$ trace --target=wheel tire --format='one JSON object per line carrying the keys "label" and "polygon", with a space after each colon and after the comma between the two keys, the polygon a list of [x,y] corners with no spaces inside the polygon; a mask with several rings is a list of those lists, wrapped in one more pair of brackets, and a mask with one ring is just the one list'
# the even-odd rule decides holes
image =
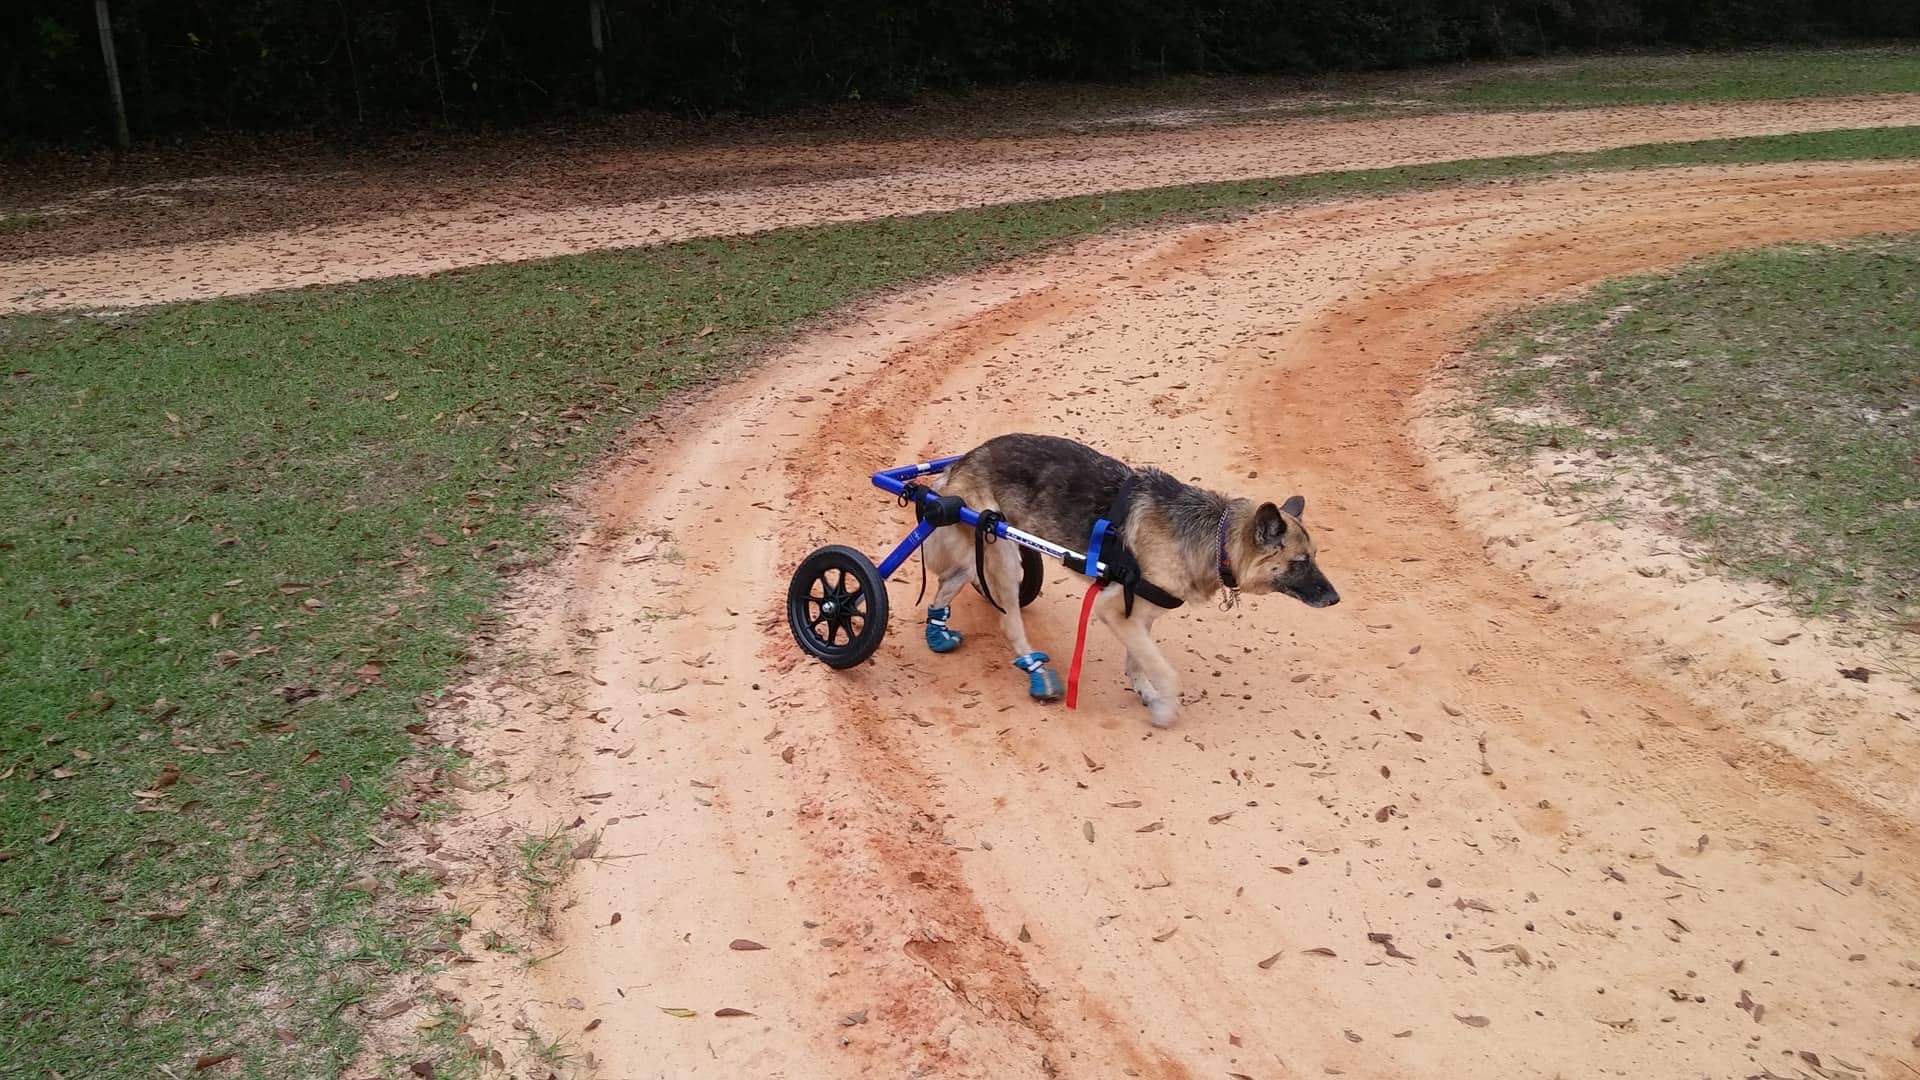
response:
{"label": "wheel tire", "polygon": [[1019,606],[1024,608],[1030,605],[1041,593],[1046,564],[1039,552],[1027,547],[1020,547],[1022,578],[1019,594]]}
{"label": "wheel tire", "polygon": [[888,597],[885,585],[871,561],[859,551],[839,544],[817,549],[802,562],[790,581],[787,609],[790,630],[801,650],[835,669],[852,668],[870,658],[884,638],[888,616]]}

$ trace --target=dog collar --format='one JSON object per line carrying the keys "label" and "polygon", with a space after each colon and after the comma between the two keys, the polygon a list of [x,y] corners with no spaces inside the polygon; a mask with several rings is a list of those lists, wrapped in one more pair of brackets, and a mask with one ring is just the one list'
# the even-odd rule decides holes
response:
{"label": "dog collar", "polygon": [[1218,575],[1221,582],[1228,592],[1224,605],[1230,608],[1236,599],[1239,586],[1237,576],[1231,566],[1228,548],[1228,540],[1231,509],[1229,506],[1222,514],[1218,530]]}

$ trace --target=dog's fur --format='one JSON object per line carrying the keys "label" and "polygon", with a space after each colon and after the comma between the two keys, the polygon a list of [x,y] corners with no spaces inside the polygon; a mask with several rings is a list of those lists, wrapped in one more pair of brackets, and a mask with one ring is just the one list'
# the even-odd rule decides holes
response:
{"label": "dog's fur", "polygon": [[[1120,536],[1148,580],[1189,603],[1204,603],[1223,587],[1218,562],[1220,521],[1227,515],[1227,553],[1241,589],[1248,593],[1284,593],[1316,608],[1338,603],[1337,592],[1317,567],[1315,543],[1301,522],[1305,500],[1296,495],[1280,504],[1228,497],[1184,483],[1157,468],[1135,469],[1070,439],[1014,433],[989,440],[961,458],[929,484],[944,493],[959,496],[975,509],[997,508],[1013,526],[1074,550],[1084,550],[1096,519],[1106,516],[1125,479],[1137,476]],[[1131,616],[1125,613],[1121,586],[1109,585],[1095,602],[1095,612],[1127,647],[1126,672],[1156,727],[1172,724],[1180,705],[1180,677],[1150,637],[1152,622],[1165,610],[1136,597]],[[924,546],[929,570],[941,581],[931,607],[945,608],[965,585],[976,582],[973,529],[963,526],[939,528]],[[991,595],[1005,610],[1002,626],[1015,657],[1031,652],[1017,600],[1022,570],[1015,544],[999,543],[986,548],[984,566]]]}

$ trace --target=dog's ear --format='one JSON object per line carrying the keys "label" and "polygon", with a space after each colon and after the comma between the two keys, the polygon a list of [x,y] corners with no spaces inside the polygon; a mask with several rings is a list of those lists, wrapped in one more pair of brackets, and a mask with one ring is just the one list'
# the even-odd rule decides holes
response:
{"label": "dog's ear", "polygon": [[1281,511],[1297,519],[1303,519],[1305,504],[1304,498],[1299,495],[1294,495],[1286,500],[1280,507]]}
{"label": "dog's ear", "polygon": [[1276,506],[1272,502],[1261,503],[1254,514],[1254,534],[1256,542],[1262,547],[1275,548],[1282,547],[1288,528],[1286,520]]}

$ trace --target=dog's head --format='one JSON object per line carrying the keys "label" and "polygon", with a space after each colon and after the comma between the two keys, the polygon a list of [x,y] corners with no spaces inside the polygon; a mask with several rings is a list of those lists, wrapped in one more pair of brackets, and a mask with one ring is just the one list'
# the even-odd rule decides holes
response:
{"label": "dog's head", "polygon": [[1244,534],[1244,566],[1236,560],[1235,569],[1242,588],[1251,593],[1275,592],[1291,596],[1317,609],[1337,604],[1340,596],[1316,564],[1316,545],[1301,521],[1305,505],[1303,497],[1295,495],[1278,506],[1269,502],[1258,505]]}

